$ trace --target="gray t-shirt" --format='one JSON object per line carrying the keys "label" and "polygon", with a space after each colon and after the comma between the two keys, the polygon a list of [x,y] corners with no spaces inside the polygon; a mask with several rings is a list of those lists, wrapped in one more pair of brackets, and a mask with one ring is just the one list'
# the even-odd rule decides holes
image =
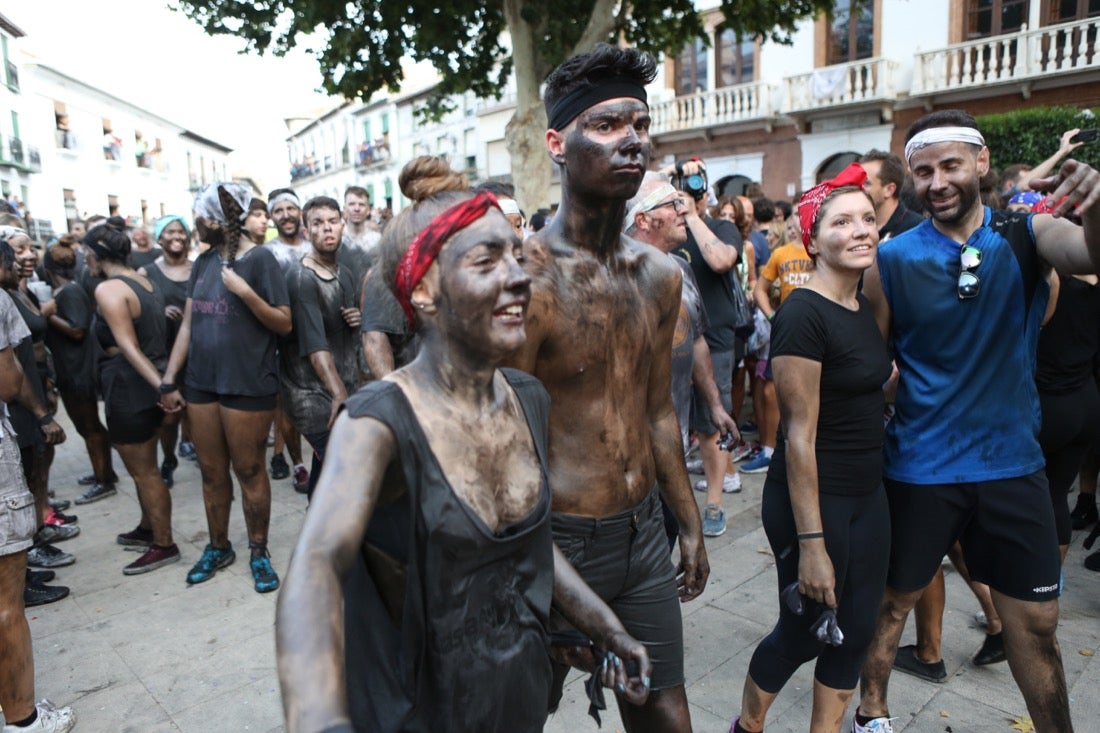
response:
{"label": "gray t-shirt", "polygon": [[680,267],[683,278],[680,309],[673,341],[672,356],[672,401],[679,421],[683,448],[686,455],[689,445],[689,430],[692,399],[692,375],[694,363],[694,341],[705,333],[708,324],[700,293],[691,266],[684,258],[674,255],[670,255],[673,261]]}
{"label": "gray t-shirt", "polygon": [[[18,311],[10,295],[5,290],[0,290],[0,349],[15,348],[22,340],[30,338],[30,332]],[[6,403],[0,402],[0,412],[5,426],[9,431],[14,432],[8,418],[8,411]]]}

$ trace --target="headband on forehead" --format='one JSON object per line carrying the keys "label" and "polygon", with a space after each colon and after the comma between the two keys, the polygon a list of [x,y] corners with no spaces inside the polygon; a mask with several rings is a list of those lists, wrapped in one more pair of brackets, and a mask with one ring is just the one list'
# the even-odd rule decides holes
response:
{"label": "headband on forehead", "polygon": [[271,213],[279,202],[288,201],[301,210],[301,204],[299,198],[293,192],[285,191],[273,196],[268,205],[268,212]]}
{"label": "headband on forehead", "polygon": [[555,103],[548,116],[549,129],[561,130],[585,110],[601,102],[616,98],[625,97],[636,98],[647,104],[647,94],[644,87],[633,80],[622,77],[613,77],[583,86],[567,94]]}
{"label": "headband on forehead", "polygon": [[[206,185],[197,193],[194,202],[194,214],[207,220],[225,224],[229,220],[225,211],[226,204],[234,203],[242,210],[238,217],[241,222],[246,218],[252,191],[250,187],[238,182],[214,182]],[[222,195],[226,195],[226,200],[223,204]]]}
{"label": "headband on forehead", "polygon": [[959,142],[977,145],[984,147],[985,143],[984,137],[977,129],[969,127],[935,127],[923,130],[915,135],[905,146],[905,158],[908,163],[916,151],[928,146],[945,142]]}
{"label": "headband on forehead", "polygon": [[671,184],[666,182],[658,185],[649,193],[632,206],[625,216],[622,227],[624,231],[634,224],[634,220],[637,214],[647,212],[662,200],[671,194],[680,194]]}
{"label": "headband on forehead", "polygon": [[8,242],[12,239],[18,236],[29,236],[25,230],[21,228],[9,225],[0,226],[0,241]]}
{"label": "headband on forehead", "polygon": [[844,169],[833,179],[823,182],[809,189],[800,199],[798,205],[798,212],[799,220],[802,230],[802,241],[807,250],[811,242],[813,228],[818,216],[822,204],[831,192],[844,186],[857,186],[862,187],[867,178],[866,170],[857,163],[852,163]]}
{"label": "headband on forehead", "polygon": [[501,209],[495,196],[488,192],[482,192],[473,198],[465,200],[445,210],[433,218],[425,228],[417,235],[400,261],[395,274],[393,291],[407,318],[410,328],[416,328],[415,316],[411,300],[411,296],[416,286],[422,279],[438,256],[445,242],[455,234],[479,219],[491,208]]}
{"label": "headband on forehead", "polygon": [[505,215],[521,214],[521,212],[516,201],[510,198],[498,199],[498,206]]}

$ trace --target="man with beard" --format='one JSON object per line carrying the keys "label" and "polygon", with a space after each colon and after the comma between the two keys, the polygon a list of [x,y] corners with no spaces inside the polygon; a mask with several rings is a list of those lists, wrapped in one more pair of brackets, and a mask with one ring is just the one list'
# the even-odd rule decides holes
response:
{"label": "man with beard", "polygon": [[[883,475],[891,510],[892,532],[889,574],[875,634],[862,675],[861,698],[852,733],[890,732],[886,686],[907,615],[954,542],[959,539],[972,579],[988,584],[1004,627],[1004,644],[1009,663],[1037,731],[1072,732],[1064,672],[1057,640],[1060,556],[1038,434],[1040,411],[1034,369],[1039,328],[1051,290],[1045,278],[1052,266],[1062,273],[1095,273],[1100,262],[1100,173],[1074,160],[1067,161],[1056,176],[1031,182],[1035,189],[1053,192],[1054,215],[1008,214],[982,206],[978,182],[989,171],[989,152],[972,116],[960,110],[941,110],[922,117],[909,128],[905,153],[918,197],[932,218],[881,245],[876,267],[867,271],[864,288],[885,338],[893,345],[899,375],[895,415],[886,428]],[[1084,222],[1081,228],[1061,217],[1075,209]]]}
{"label": "man with beard", "polygon": [[[550,393],[548,479],[553,495],[553,538],[585,581],[608,603],[631,635],[646,645],[653,663],[652,692],[642,707],[619,701],[625,728],[632,731],[686,731],[692,727],[684,687],[682,622],[679,604],[701,594],[709,572],[698,509],[690,491],[671,394],[671,352],[680,306],[681,272],[665,255],[621,234],[627,200],[637,192],[650,157],[650,118],[644,86],[655,78],[656,64],[650,55],[601,43],[592,52],[568,59],[547,78],[545,100],[549,123],[546,138],[549,154],[561,171],[561,205],[551,224],[525,242],[526,268],[533,279],[525,344],[512,362],[537,377]],[[560,615],[550,618],[557,648],[551,708],[557,708],[568,663],[592,669],[594,657]],[[679,522],[681,563],[679,584],[669,555],[657,487]]]}

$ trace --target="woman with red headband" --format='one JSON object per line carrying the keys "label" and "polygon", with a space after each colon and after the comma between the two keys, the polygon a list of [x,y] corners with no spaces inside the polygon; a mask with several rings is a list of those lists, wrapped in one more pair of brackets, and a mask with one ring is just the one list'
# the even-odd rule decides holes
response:
{"label": "woman with red headband", "polygon": [[756,733],[763,730],[767,711],[788,679],[804,663],[816,658],[811,733],[836,733],[841,726],[871,641],[886,578],[890,539],[889,509],[881,480],[884,400],[883,387],[891,374],[891,362],[869,303],[859,291],[863,271],[874,264],[878,238],[873,202],[861,187],[867,174],[854,163],[832,180],[809,189],[798,206],[804,246],[816,265],[808,283],[791,293],[774,316],[770,357],[781,413],[780,438],[765,482],[761,517],[776,559],[780,604],[779,622],[753,653],[744,687],[740,717],[732,724],[731,733]]}
{"label": "woman with red headband", "polygon": [[390,222],[380,244],[383,274],[422,346],[415,361],[352,395],[334,426],[325,463],[279,602],[277,618],[278,660],[288,731],[542,731],[550,681],[547,625],[551,602],[599,645],[600,681],[634,703],[646,700],[650,665],[643,646],[626,634],[618,620],[580,579],[552,544],[546,467],[548,398],[540,383],[526,374],[497,367],[508,353],[523,345],[530,281],[520,264],[522,245],[491,194],[471,195],[465,177],[452,172],[442,159],[421,157],[404,167],[399,181],[404,194],[416,203]]}

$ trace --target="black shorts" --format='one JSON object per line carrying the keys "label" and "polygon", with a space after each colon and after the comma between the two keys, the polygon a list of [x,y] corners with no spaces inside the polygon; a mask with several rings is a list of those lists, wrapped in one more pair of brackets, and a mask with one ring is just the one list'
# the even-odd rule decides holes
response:
{"label": "black shorts", "polygon": [[157,436],[165,414],[158,404],[159,394],[120,354],[100,364],[101,379],[109,441],[115,445],[137,444],[144,443]]}
{"label": "black shorts", "polygon": [[[651,689],[658,690],[684,685],[683,659],[684,655],[682,620],[679,597],[658,493],[654,490],[637,508],[613,516],[599,519],[554,513],[551,520],[555,542],[584,580],[610,607],[630,634],[645,645],[652,664]],[[554,664],[553,708],[560,697],[561,684],[568,670],[564,665]],[[569,623],[553,610],[550,623],[551,635],[574,631]]]}
{"label": "black shorts", "polygon": [[891,554],[887,585],[896,591],[911,592],[924,588],[931,581],[945,554],[955,541],[959,539],[971,577],[1008,596],[1027,601],[1046,601],[1059,597],[1061,563],[1052,507],[1045,473],[1041,470],[1022,477],[975,483],[920,485],[888,480],[884,481],[890,505],[892,532]]}
{"label": "black shorts", "polygon": [[244,411],[255,412],[274,410],[277,402],[277,394],[261,396],[233,395],[225,395],[185,386],[183,392],[187,403],[202,404],[217,403],[226,408]]}

